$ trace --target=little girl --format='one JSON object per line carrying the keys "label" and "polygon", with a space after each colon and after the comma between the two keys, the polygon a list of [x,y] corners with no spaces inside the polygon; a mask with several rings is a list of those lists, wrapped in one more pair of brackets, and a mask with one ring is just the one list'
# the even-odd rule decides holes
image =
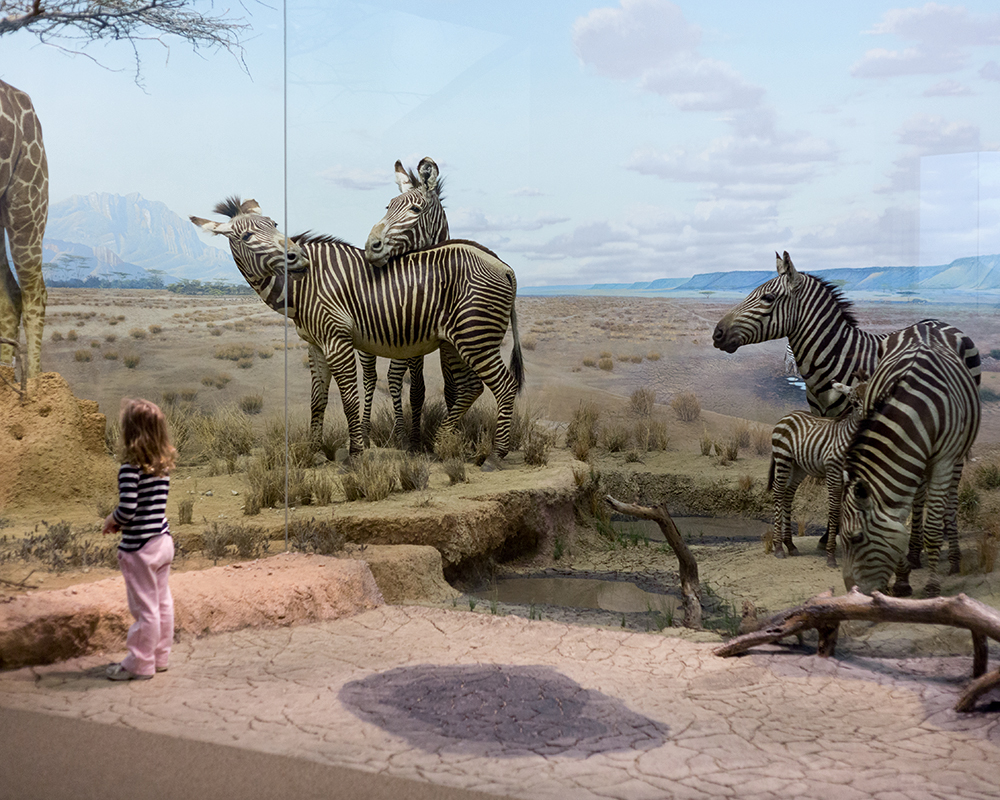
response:
{"label": "little girl", "polygon": [[128,654],[122,662],[108,667],[107,678],[115,681],[151,679],[155,672],[166,671],[173,637],[174,611],[168,580],[174,549],[166,516],[166,504],[169,487],[169,472],[175,464],[176,451],[171,444],[164,414],[156,404],[140,399],[122,400],[120,419],[122,450],[118,477],[119,505],[104,521],[103,534],[121,530],[118,559],[125,581],[129,609],[136,621],[129,629],[127,637]]}

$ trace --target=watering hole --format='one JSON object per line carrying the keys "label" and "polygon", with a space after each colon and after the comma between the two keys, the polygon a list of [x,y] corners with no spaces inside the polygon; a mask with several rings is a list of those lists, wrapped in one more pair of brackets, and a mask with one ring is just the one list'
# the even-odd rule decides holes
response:
{"label": "watering hole", "polygon": [[[678,597],[643,589],[634,582],[622,579],[543,575],[500,578],[470,595],[490,602],[524,606],[544,606],[623,613],[638,613],[653,612],[672,615],[680,603]],[[691,545],[707,546],[750,541],[759,541],[768,524],[758,520],[740,518],[672,517],[684,541]],[[661,543],[667,548],[665,537],[656,522],[644,520],[619,519],[612,519],[612,529],[625,545],[642,542]]]}

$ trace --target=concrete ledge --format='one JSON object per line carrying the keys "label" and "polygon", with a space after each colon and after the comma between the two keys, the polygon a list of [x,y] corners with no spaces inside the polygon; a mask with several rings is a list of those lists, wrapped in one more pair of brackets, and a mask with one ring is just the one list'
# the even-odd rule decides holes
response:
{"label": "concrete ledge", "polygon": [[[200,571],[172,573],[170,582],[175,604],[175,632],[199,635],[253,627],[276,627],[346,617],[384,604],[383,597],[366,562],[327,556],[284,554],[261,560]],[[0,606],[0,669],[50,663],[97,651],[123,649],[127,632],[133,621],[127,607],[123,577],[116,577],[61,590],[24,594]]]}

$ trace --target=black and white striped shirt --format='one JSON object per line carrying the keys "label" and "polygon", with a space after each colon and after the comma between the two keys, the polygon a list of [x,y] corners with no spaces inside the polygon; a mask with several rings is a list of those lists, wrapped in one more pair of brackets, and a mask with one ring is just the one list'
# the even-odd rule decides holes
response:
{"label": "black and white striped shirt", "polygon": [[169,488],[169,475],[160,476],[143,473],[140,468],[130,464],[122,464],[118,473],[119,503],[113,513],[114,520],[121,528],[121,538],[119,549],[125,551],[138,551],[149,539],[162,534],[169,534],[168,522],[166,516],[166,505]]}

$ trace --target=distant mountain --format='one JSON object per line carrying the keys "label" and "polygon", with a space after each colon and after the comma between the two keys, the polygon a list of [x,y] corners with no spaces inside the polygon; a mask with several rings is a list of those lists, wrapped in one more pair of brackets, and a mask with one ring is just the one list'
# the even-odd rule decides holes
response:
{"label": "distant mountain", "polygon": [[166,284],[182,277],[243,283],[243,279],[229,255],[202,242],[196,228],[161,202],[147,200],[137,193],[124,196],[105,193],[92,193],[86,196],[76,196],[50,206],[44,245],[45,277],[52,280],[85,279],[90,276],[107,279],[137,279],[159,275]]}
{"label": "distant mountain", "polygon": [[[939,295],[943,292],[962,294],[1000,290],[1000,254],[959,258],[949,264],[928,267],[882,266],[809,270],[810,274],[823,278],[847,293],[869,293],[914,297]],[[701,273],[688,278],[664,278],[648,282],[594,284],[545,287],[521,287],[518,292],[523,295],[591,295],[668,296],[673,293],[748,292],[776,275],[774,270]]]}

